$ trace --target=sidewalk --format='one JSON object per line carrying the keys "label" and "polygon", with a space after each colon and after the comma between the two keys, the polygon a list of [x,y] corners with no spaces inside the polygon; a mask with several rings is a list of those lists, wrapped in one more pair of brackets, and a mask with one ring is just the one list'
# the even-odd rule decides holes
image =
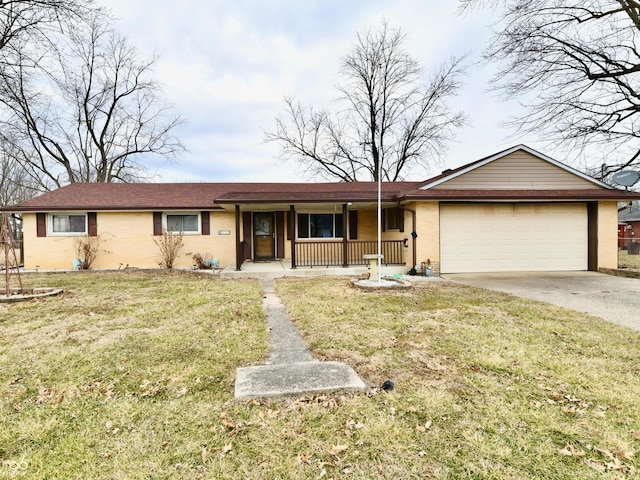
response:
{"label": "sidewalk", "polygon": [[270,332],[271,348],[266,365],[238,368],[236,372],[235,397],[238,401],[259,398],[273,398],[343,390],[360,391],[366,388],[364,383],[350,366],[339,362],[321,362],[315,359],[302,339],[297,329],[288,317],[284,306],[275,292],[275,278],[260,279],[264,289],[263,306],[267,314],[267,322]]}

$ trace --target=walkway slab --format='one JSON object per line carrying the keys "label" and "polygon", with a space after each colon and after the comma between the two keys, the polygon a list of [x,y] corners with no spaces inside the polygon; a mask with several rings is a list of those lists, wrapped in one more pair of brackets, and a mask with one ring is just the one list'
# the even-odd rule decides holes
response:
{"label": "walkway slab", "polygon": [[324,362],[314,361],[288,364],[269,365],[239,368],[236,373],[235,396],[236,400],[246,400],[260,398],[273,398],[291,396],[304,394],[327,393],[335,391],[361,391],[366,388],[365,384],[351,367],[339,362]]}
{"label": "walkway slab", "polygon": [[275,279],[261,279],[264,291],[263,306],[267,314],[267,323],[270,330],[270,351],[266,365],[238,368],[236,372],[235,395],[236,400],[262,399],[330,392],[343,390],[350,391],[365,390],[365,384],[351,367],[339,362],[321,362],[314,358],[295,326],[287,315],[285,307],[281,302],[275,291]]}

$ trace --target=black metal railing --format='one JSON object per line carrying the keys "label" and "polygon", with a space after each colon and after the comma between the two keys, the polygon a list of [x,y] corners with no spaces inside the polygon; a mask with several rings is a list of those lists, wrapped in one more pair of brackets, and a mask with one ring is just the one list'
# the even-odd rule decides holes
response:
{"label": "black metal railing", "polygon": [[[359,241],[355,240],[347,242],[347,262],[344,261],[344,245],[342,241],[303,241],[295,244],[295,266],[306,267],[327,266],[359,265],[368,265],[370,261],[365,259],[363,255],[377,254],[377,241]],[[381,242],[382,263],[386,265],[404,265],[404,240],[387,240]]]}

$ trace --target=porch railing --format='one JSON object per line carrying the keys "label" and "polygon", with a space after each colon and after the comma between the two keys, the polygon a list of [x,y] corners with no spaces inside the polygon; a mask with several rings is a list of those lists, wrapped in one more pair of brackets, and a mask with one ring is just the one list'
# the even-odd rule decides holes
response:
{"label": "porch railing", "polygon": [[[295,266],[305,267],[326,266],[341,266],[345,264],[343,257],[343,241],[303,241],[295,244]],[[364,255],[371,254],[377,254],[377,241],[360,241],[354,240],[347,243],[347,265],[369,265],[369,260],[364,260]],[[386,265],[404,265],[404,240],[388,240],[381,243],[382,263]]]}

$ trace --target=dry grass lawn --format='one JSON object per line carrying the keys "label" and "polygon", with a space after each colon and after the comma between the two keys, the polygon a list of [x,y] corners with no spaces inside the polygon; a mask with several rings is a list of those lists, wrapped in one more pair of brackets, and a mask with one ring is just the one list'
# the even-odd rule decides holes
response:
{"label": "dry grass lawn", "polygon": [[620,268],[621,267],[633,269],[640,270],[640,255],[629,255],[626,250],[619,250],[618,259],[619,259],[618,263]]}
{"label": "dry grass lawn", "polygon": [[372,293],[350,289],[345,278],[279,279],[278,292],[318,358],[346,361],[374,388],[390,377],[397,383],[393,393],[335,394],[275,402],[236,402],[233,398],[234,368],[263,362],[268,346],[259,284],[255,281],[224,281],[208,276],[160,271],[29,275],[26,286],[60,286],[66,289],[62,297],[0,307],[0,478],[185,479],[237,478],[242,479],[327,478],[362,479],[474,478],[633,479],[637,473],[640,444],[640,414],[636,404],[640,394],[640,334],[563,309],[443,282],[430,283],[407,293]]}

